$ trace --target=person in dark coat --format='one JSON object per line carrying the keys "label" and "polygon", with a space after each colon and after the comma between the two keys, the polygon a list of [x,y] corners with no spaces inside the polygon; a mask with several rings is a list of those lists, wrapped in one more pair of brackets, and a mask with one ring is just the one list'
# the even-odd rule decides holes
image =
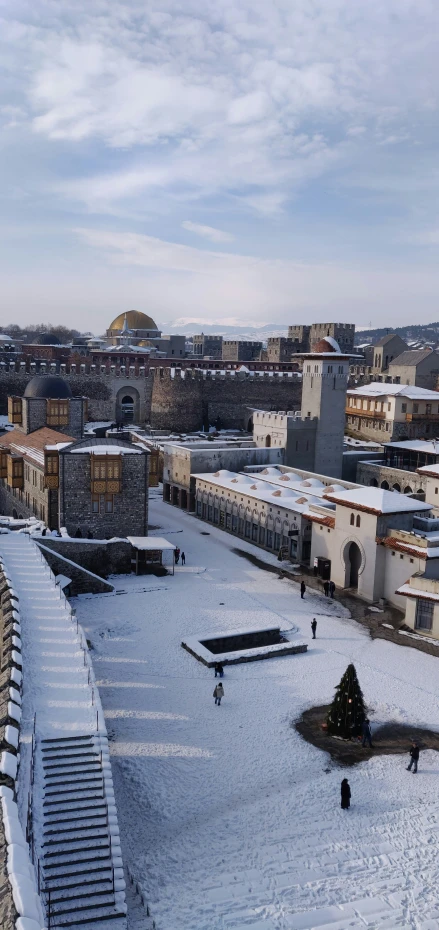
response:
{"label": "person in dark coat", "polygon": [[420,752],[419,748],[416,742],[412,741],[412,746],[410,750],[410,755],[411,759],[409,764],[406,770],[411,771],[413,765],[413,774],[416,774],[418,769],[419,752]]}
{"label": "person in dark coat", "polygon": [[316,639],[316,635],[317,623],[316,619],[314,618],[311,623],[312,634],[312,638],[315,639]]}
{"label": "person in dark coat", "polygon": [[348,781],[345,777],[341,783],[341,809],[350,809],[351,790]]}
{"label": "person in dark coat", "polygon": [[302,579],[300,586],[301,597],[303,600],[306,589],[306,586],[304,581]]}
{"label": "person in dark coat", "polygon": [[219,675],[220,663],[216,662],[214,666],[215,676],[215,678]]}
{"label": "person in dark coat", "polygon": [[335,583],[331,580],[329,584],[329,592],[330,596],[333,600],[334,597],[335,589]]}
{"label": "person in dark coat", "polygon": [[80,528],[78,527],[75,533],[75,538],[82,538],[82,533]]}
{"label": "person in dark coat", "polygon": [[183,551],[181,554],[181,564],[184,565],[186,560],[185,554]]}
{"label": "person in dark coat", "polygon": [[87,533],[87,538],[89,539],[93,539],[93,534],[91,530],[89,529]]}
{"label": "person in dark coat", "polygon": [[330,587],[328,579],[327,581],[326,579],[323,586],[324,588],[324,593],[327,598],[329,595],[329,587]]}
{"label": "person in dark coat", "polygon": [[370,748],[372,748],[372,736],[371,732],[370,721],[366,718],[363,723],[362,728],[362,746],[365,747],[367,742],[368,742]]}
{"label": "person in dark coat", "polygon": [[218,667],[219,677],[222,678],[224,677],[224,669],[222,663],[218,663]]}

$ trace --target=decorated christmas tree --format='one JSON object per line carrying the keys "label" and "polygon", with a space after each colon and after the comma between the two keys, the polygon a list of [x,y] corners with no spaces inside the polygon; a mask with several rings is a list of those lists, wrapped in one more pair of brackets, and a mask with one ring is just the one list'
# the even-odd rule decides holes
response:
{"label": "decorated christmas tree", "polygon": [[363,723],[366,717],[366,708],[354,665],[350,663],[336,689],[335,695],[327,716],[327,727],[328,733],[347,739],[360,735]]}

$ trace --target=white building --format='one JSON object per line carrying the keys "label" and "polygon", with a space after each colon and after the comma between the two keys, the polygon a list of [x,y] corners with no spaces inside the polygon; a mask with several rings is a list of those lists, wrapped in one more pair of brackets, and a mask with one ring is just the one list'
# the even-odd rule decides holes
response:
{"label": "white building", "polygon": [[412,385],[396,384],[387,384],[374,382],[347,391],[346,416],[346,424],[349,434],[359,438],[387,441],[415,438],[433,438],[439,430],[439,393]]}
{"label": "white building", "polygon": [[405,623],[415,631],[434,638],[439,639],[439,560],[430,560],[426,565],[425,570],[415,574],[406,581],[399,589],[397,593],[404,596],[406,602]]}
{"label": "white building", "polygon": [[370,487],[359,488],[327,494],[325,499],[334,506],[332,512],[313,506],[309,509],[314,515],[311,557],[315,565],[319,559],[330,562],[332,579],[338,587],[349,589],[368,602],[375,602],[383,598],[401,609],[405,608],[404,598],[396,591],[413,573],[424,570],[427,559],[439,559],[439,534],[436,529],[438,521],[430,519],[431,505],[421,502],[398,493]]}

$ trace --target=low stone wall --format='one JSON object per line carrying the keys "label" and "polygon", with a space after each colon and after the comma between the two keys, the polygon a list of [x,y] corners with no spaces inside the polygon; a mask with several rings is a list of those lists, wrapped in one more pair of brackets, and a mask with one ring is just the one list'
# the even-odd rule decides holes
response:
{"label": "low stone wall", "polygon": [[54,574],[62,574],[71,579],[70,590],[70,594],[74,596],[85,593],[111,593],[114,589],[112,585],[97,575],[89,571],[73,561],[48,548],[37,540],[37,544]]}
{"label": "low stone wall", "polygon": [[41,542],[46,548],[50,549],[71,560],[78,565],[105,579],[111,574],[126,574],[131,572],[132,545],[125,539],[103,540],[74,540],[70,538],[46,536],[41,538]]}
{"label": "low stone wall", "polygon": [[[360,462],[357,467],[357,482],[363,485],[370,486],[373,481],[377,482],[376,486],[381,487],[383,482],[386,482],[391,490],[397,484],[402,493],[417,493],[421,491],[425,493],[426,489],[426,478],[417,473],[402,469],[394,468],[370,461],[368,462]],[[410,487],[410,491],[405,490]]]}

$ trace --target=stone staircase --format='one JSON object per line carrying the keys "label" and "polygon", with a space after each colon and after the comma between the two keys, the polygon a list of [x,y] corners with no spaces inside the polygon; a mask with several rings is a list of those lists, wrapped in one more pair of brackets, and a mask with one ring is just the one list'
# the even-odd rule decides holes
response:
{"label": "stone staircase", "polygon": [[89,735],[44,739],[37,747],[37,765],[41,766],[44,780],[43,819],[43,840],[39,853],[39,883],[50,928],[76,928],[88,923],[126,919],[125,910],[120,906],[124,902],[124,884],[119,834],[116,822],[113,788],[107,783],[109,762],[106,758],[107,750],[101,747],[99,736]]}

